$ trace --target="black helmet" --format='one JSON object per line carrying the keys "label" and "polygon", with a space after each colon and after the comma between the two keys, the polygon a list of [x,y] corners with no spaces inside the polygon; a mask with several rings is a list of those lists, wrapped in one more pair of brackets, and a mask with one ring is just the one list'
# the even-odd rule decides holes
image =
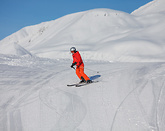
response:
{"label": "black helmet", "polygon": [[71,47],[70,50],[71,53],[72,51],[76,52],[76,48],[75,47]]}

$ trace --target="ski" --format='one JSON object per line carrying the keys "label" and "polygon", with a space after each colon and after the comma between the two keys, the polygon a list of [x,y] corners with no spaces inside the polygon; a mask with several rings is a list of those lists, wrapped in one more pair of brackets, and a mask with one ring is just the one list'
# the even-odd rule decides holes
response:
{"label": "ski", "polygon": [[100,82],[98,81],[93,81],[90,83],[82,83],[70,84],[66,86],[70,86],[69,87],[71,86],[78,87],[84,86],[90,84]]}
{"label": "ski", "polygon": [[80,83],[76,83],[74,84],[68,84],[67,86],[71,87],[69,86],[75,86],[79,84]]}
{"label": "ski", "polygon": [[79,87],[87,85],[94,83],[100,82],[98,81],[93,81],[90,83],[81,83],[74,86]]}

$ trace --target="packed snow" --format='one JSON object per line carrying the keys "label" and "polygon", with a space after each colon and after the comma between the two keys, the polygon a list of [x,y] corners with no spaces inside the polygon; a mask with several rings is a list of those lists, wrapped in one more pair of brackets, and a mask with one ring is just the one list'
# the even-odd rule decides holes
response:
{"label": "packed snow", "polygon": [[[108,9],[95,9],[67,15],[58,19],[36,25],[26,27],[0,41],[0,131],[164,131],[165,129],[165,36],[164,38],[165,30],[165,0],[155,0],[136,10],[130,14],[124,12]],[[67,87],[67,84],[71,84],[79,82],[74,70],[70,68],[72,61],[72,57],[68,50],[74,45],[80,52],[85,64],[85,73],[93,80],[99,82],[80,87]]]}
{"label": "packed snow", "polygon": [[1,102],[0,100],[1,108],[1,121],[0,130],[5,131],[97,131],[101,130],[106,131],[148,131],[163,131],[165,128],[164,121],[165,123],[165,117],[164,113],[165,107],[165,63],[111,63],[102,61],[89,61],[85,62],[86,66],[86,72],[90,77],[92,79],[97,78],[98,82],[80,88],[72,87],[68,87],[65,85],[74,83],[78,81],[74,71],[68,68],[72,60],[53,60],[34,57],[20,57],[1,55],[0,63],[1,73],[0,71],[1,77],[0,83],[1,87]]}

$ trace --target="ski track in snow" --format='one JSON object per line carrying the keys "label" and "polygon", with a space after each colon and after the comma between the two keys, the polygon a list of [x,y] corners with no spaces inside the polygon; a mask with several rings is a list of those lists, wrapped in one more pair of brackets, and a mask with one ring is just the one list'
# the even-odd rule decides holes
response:
{"label": "ski track in snow", "polygon": [[[0,83],[0,126],[0,130],[5,131],[74,131],[97,131],[101,130],[108,131],[118,131],[122,130],[131,131],[163,131],[165,128],[164,124],[165,120],[165,104],[164,100],[165,92],[165,63],[115,63],[91,61],[85,62],[86,68],[88,69],[92,68],[94,70],[85,70],[89,76],[94,77],[92,76],[101,75],[98,79],[101,82],[78,88],[73,87],[69,88],[65,85],[79,81],[75,74],[74,70],[70,69],[69,66],[71,62],[70,60],[53,60],[37,58],[30,58],[24,59],[17,57],[7,57],[1,56],[0,65],[1,70],[0,73],[1,78]],[[99,73],[94,72],[99,70]]]}

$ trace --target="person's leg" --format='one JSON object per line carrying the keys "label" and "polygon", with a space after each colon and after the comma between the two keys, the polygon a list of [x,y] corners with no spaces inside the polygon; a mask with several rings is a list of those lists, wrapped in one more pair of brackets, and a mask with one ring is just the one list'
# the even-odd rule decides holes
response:
{"label": "person's leg", "polygon": [[82,79],[81,80],[80,68],[79,67],[76,67],[76,74],[81,81]]}
{"label": "person's leg", "polygon": [[86,80],[84,81],[90,80],[88,76],[84,73],[84,67],[82,66],[78,67],[80,68],[80,75]]}

